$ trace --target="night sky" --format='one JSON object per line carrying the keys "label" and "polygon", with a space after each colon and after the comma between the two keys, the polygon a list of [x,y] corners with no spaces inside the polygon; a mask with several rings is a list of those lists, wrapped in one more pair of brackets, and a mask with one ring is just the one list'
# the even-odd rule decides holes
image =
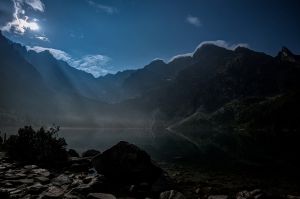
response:
{"label": "night sky", "polygon": [[282,46],[286,46],[294,52],[300,54],[300,0],[179,0],[0,0],[0,24],[3,34],[9,38],[39,52],[49,47],[56,58],[65,60],[72,66],[91,73],[97,76],[122,70],[142,67],[156,58],[161,58],[167,61],[175,55],[191,52],[202,42],[209,41],[223,40],[224,46],[233,46],[241,43],[252,49],[265,52],[275,56]]}

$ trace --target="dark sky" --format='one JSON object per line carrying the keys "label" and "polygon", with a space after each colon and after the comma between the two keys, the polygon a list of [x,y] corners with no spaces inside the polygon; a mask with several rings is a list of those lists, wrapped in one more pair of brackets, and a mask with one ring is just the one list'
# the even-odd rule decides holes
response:
{"label": "dark sky", "polygon": [[[156,0],[0,0],[0,24],[5,35],[11,39],[39,51],[50,48],[57,58],[66,60],[73,66],[92,73],[96,76],[125,69],[141,67],[156,58],[161,58],[167,61],[175,55],[191,52],[203,41],[223,40],[226,45],[230,46],[241,43],[246,44],[253,49],[275,55],[283,45],[289,48],[300,55],[300,0],[295,0]],[[12,22],[8,27],[7,22]]]}

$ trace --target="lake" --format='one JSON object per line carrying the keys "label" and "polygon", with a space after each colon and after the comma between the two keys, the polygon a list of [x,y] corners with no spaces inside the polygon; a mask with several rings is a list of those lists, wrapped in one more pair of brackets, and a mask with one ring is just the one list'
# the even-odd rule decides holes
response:
{"label": "lake", "polygon": [[[76,150],[81,153],[88,149],[94,149],[99,150],[102,152],[116,144],[120,141],[126,141],[136,145],[148,152],[152,157],[153,159],[163,161],[169,161],[195,159],[195,155],[199,155],[199,151],[196,145],[192,141],[185,137],[179,134],[165,130],[154,131],[150,129],[136,129],[128,128],[124,129],[120,128],[116,129],[117,128],[61,128],[58,134],[60,137],[64,137],[68,145],[68,147]],[[6,132],[8,134],[16,134],[17,130],[16,128],[1,128],[2,132]]]}

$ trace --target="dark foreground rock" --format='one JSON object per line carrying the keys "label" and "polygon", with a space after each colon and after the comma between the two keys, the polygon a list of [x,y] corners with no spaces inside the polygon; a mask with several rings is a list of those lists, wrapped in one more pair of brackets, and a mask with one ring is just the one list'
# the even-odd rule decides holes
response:
{"label": "dark foreground rock", "polygon": [[[9,159],[4,155],[0,153],[0,199],[10,199],[14,198],[27,199],[45,199],[49,198],[70,199],[157,199],[196,199],[200,198],[207,199],[253,199],[276,198],[299,199],[298,192],[291,192],[283,194],[280,192],[275,195],[260,189],[253,188],[253,184],[249,185],[249,189],[241,188],[245,186],[234,187],[230,189],[221,186],[226,183],[224,180],[220,183],[205,181],[196,181],[202,178],[196,176],[194,169],[190,170],[193,180],[196,184],[191,183],[188,179],[187,171],[183,172],[182,178],[175,177],[179,175],[177,169],[173,180],[161,169],[152,163],[150,156],[145,152],[135,146],[125,142],[121,142],[93,159],[93,163],[98,171],[98,174],[91,164],[91,158],[70,158],[68,166],[57,170],[51,170],[40,167],[36,165],[23,165]],[[80,166],[80,170],[74,170],[74,165]],[[236,183],[231,176],[230,183]],[[215,175],[213,181],[219,176]],[[192,189],[192,193],[188,190]]]}
{"label": "dark foreground rock", "polygon": [[79,155],[77,151],[73,149],[69,149],[68,151],[68,155],[71,157],[79,157]]}
{"label": "dark foreground rock", "polygon": [[99,193],[91,193],[86,197],[89,199],[116,199],[116,198],[115,196],[111,194]]}
{"label": "dark foreground rock", "polygon": [[36,165],[24,165],[13,161],[2,155],[0,159],[0,199],[13,198],[20,198],[24,199],[37,198],[41,199],[54,198],[76,199],[97,198],[104,199],[129,198],[133,199],[146,198],[157,199],[162,191],[170,190],[172,186],[171,180],[165,172],[157,166],[153,164],[151,158],[147,153],[136,146],[125,142],[121,142],[102,154],[98,154],[93,160],[94,169],[92,166],[92,157],[70,157],[67,165],[62,168],[54,170],[41,168]]}
{"label": "dark foreground rock", "polygon": [[123,141],[121,141],[116,145],[93,158],[92,163],[95,168],[97,172],[102,174],[111,180],[126,183],[149,183],[151,184],[157,180],[162,174],[162,170],[158,166],[154,165],[150,157],[147,153],[136,146]]}
{"label": "dark foreground rock", "polygon": [[100,151],[93,149],[89,149],[91,150],[88,150],[82,153],[82,157],[93,157],[101,153]]}
{"label": "dark foreground rock", "polygon": [[179,192],[174,190],[169,190],[171,191],[166,191],[160,194],[160,195],[159,199],[186,199],[184,195],[183,194]]}

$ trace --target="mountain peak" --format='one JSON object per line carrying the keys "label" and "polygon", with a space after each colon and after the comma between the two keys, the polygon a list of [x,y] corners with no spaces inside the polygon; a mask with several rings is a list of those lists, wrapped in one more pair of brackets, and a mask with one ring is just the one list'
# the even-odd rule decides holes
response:
{"label": "mountain peak", "polygon": [[153,59],[155,60],[151,61],[149,65],[156,64],[154,65],[159,64],[166,64],[164,61],[164,60],[157,58],[158,59]]}
{"label": "mountain peak", "polygon": [[292,55],[293,56],[294,55],[287,47],[283,46],[281,52],[286,55]]}
{"label": "mountain peak", "polygon": [[236,52],[246,52],[253,51],[249,49],[249,48],[241,46],[239,46],[233,50]]}
{"label": "mountain peak", "polygon": [[223,47],[221,47],[217,45],[208,43],[209,44],[205,44],[201,45],[195,52],[194,51],[193,58],[198,58],[202,56],[212,55],[216,55],[223,54],[227,52],[232,52],[232,51],[227,49]]}
{"label": "mountain peak", "polygon": [[277,57],[283,61],[294,62],[296,62],[296,57],[287,47],[283,46],[281,51],[278,53]]}

